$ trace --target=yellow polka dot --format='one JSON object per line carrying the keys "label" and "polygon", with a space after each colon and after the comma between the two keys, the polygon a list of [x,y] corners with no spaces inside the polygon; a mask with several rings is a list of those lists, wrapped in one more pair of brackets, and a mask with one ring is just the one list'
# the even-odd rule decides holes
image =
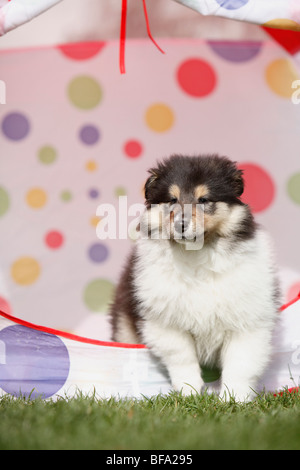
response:
{"label": "yellow polka dot", "polygon": [[101,221],[101,217],[96,216],[92,216],[94,217],[91,217],[90,222],[91,226],[96,227],[97,227],[98,223]]}
{"label": "yellow polka dot", "polygon": [[299,79],[299,75],[296,69],[291,60],[283,58],[284,59],[278,59],[274,61],[269,64],[266,70],[266,79],[269,86],[272,91],[278,95],[287,99],[291,99],[294,89],[292,88],[292,84],[295,80]]}
{"label": "yellow polka dot", "polygon": [[263,24],[263,26],[272,28],[285,29],[291,30],[300,31],[300,24],[292,20],[283,18],[281,19],[274,19],[267,22]]}
{"label": "yellow polka dot", "polygon": [[86,170],[92,172],[97,170],[97,163],[95,161],[91,160],[86,163]]}
{"label": "yellow polka dot", "polygon": [[14,262],[11,268],[11,274],[14,281],[18,284],[24,286],[29,285],[35,282],[38,278],[40,274],[40,268],[39,264],[35,259],[28,257],[22,257]]}
{"label": "yellow polka dot", "polygon": [[147,109],[145,117],[147,126],[152,130],[158,132],[164,132],[169,130],[173,126],[175,119],[174,113],[170,107],[165,104],[161,103],[157,103],[152,105]]}
{"label": "yellow polka dot", "polygon": [[31,188],[26,195],[26,199],[27,203],[31,208],[38,209],[42,208],[46,203],[47,201],[47,195],[45,191],[43,189],[39,188]]}

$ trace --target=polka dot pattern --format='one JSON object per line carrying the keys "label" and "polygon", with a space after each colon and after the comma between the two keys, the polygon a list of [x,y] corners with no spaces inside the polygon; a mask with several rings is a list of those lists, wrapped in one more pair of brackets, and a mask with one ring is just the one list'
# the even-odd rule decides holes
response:
{"label": "polka dot pattern", "polygon": [[89,110],[94,108],[98,106],[102,98],[102,88],[97,80],[90,76],[78,76],[71,80],[68,86],[68,95],[71,103],[77,108],[84,110]]}
{"label": "polka dot pattern", "polygon": [[27,192],[26,197],[26,201],[29,207],[33,209],[40,209],[44,207],[47,201],[47,193],[41,188],[32,188]]}
{"label": "polka dot pattern", "polygon": [[92,261],[96,263],[100,263],[104,262],[108,258],[109,254],[108,248],[102,243],[94,243],[89,249],[88,253],[91,260]]}
{"label": "polka dot pattern", "polygon": [[264,23],[263,26],[271,28],[285,29],[289,30],[300,31],[300,24],[295,21],[289,19],[283,18],[275,18]]}
{"label": "polka dot pattern", "polygon": [[296,173],[290,177],[287,183],[287,188],[288,194],[292,201],[297,204],[300,205],[300,172]]}
{"label": "polka dot pattern", "polygon": [[224,8],[230,10],[235,10],[240,8],[246,5],[249,1],[250,0],[216,0],[219,5]]}
{"label": "polka dot pattern", "polygon": [[29,133],[30,129],[30,124],[28,119],[23,113],[19,112],[13,112],[5,116],[2,122],[2,131],[5,137],[13,141],[20,141],[26,138]]}
{"label": "polka dot pattern", "polygon": [[262,48],[262,42],[252,42],[238,43],[240,42],[233,43],[229,41],[224,43],[224,41],[209,41],[209,44],[212,49],[217,55],[225,60],[230,62],[241,63],[247,62],[253,60],[260,52]]}
{"label": "polka dot pattern", "polygon": [[77,61],[84,61],[96,57],[102,50],[105,46],[105,42],[88,42],[83,44],[81,43],[73,43],[61,45],[59,46],[59,50],[68,58]]}
{"label": "polka dot pattern", "polygon": [[299,75],[295,67],[290,59],[278,59],[271,62],[268,66],[266,70],[266,79],[267,83],[272,91],[281,97],[288,99],[291,99],[292,95],[294,91],[292,87],[293,82],[299,79]]}
{"label": "polka dot pattern", "polygon": [[12,279],[18,284],[23,286],[27,286],[33,284],[39,278],[41,269],[39,264],[37,260],[33,258],[29,257],[21,257],[15,261],[12,265],[11,272]]}
{"label": "polka dot pattern", "polygon": [[62,340],[57,336],[48,334],[20,325],[15,325],[4,328],[0,332],[0,342],[5,348],[5,363],[0,363],[0,386],[5,392],[17,397],[21,396],[32,399],[39,397],[46,399],[58,392],[67,380],[70,368],[70,362],[68,350]]}
{"label": "polka dot pattern", "polygon": [[216,73],[214,69],[208,62],[198,58],[192,58],[194,59],[189,59],[180,64],[179,68],[177,72],[177,78],[179,85],[184,92],[193,97],[202,98],[208,95],[213,92],[214,88],[216,87],[217,79]]}
{"label": "polka dot pattern", "polygon": [[129,140],[125,143],[124,148],[124,152],[127,157],[132,158],[137,158],[141,156],[143,152],[143,147],[141,143],[137,140]]}
{"label": "polka dot pattern", "polygon": [[48,232],[45,237],[45,242],[47,246],[51,249],[56,249],[60,248],[63,244],[64,240],[63,234],[61,232],[53,230]]}
{"label": "polka dot pattern", "polygon": [[88,145],[94,145],[99,141],[100,137],[100,132],[98,128],[96,126],[92,125],[84,125],[80,130],[79,136],[81,141],[85,144]]}
{"label": "polka dot pattern", "polygon": [[274,201],[275,193],[275,186],[272,178],[269,172],[264,168],[259,165],[248,163],[240,164],[240,168],[243,172],[245,184],[245,188],[242,197],[243,202],[249,205],[254,213],[262,212],[270,207]]}
{"label": "polka dot pattern", "polygon": [[[117,217],[116,230],[118,234],[119,196],[128,196],[128,205],[143,202],[146,173],[159,159],[173,153],[192,154],[207,152],[218,152],[232,157],[244,171],[245,189],[242,200],[251,207],[257,219],[277,237],[281,260],[287,258],[299,271],[299,262],[295,259],[298,248],[297,229],[300,201],[300,167],[298,154],[300,119],[296,106],[291,103],[291,82],[300,78],[290,57],[278,46],[267,47],[263,42],[194,41],[170,41],[167,68],[161,69],[156,55],[147,55],[144,42],[127,43],[128,52],[139,59],[131,72],[138,80],[111,74],[111,58],[118,52],[116,43],[89,43],[68,45],[35,53],[31,58],[32,70],[25,67],[24,52],[7,53],[2,59],[10,84],[10,93],[19,97],[13,105],[0,106],[0,245],[8,248],[0,254],[6,280],[14,286],[12,298],[0,291],[0,308],[24,319],[24,312],[29,312],[28,321],[70,331],[90,313],[105,312],[112,298],[121,267],[133,241],[98,239],[96,229],[106,219],[97,215],[97,207],[103,203],[112,203]],[[56,91],[42,99],[28,88],[28,96],[19,96],[16,66],[25,82],[31,83],[33,73],[44,89]],[[246,10],[251,0],[215,0],[214,8],[231,13]],[[284,234],[281,241],[282,213],[289,214],[289,247]],[[300,275],[288,285],[284,297],[291,297],[299,287]],[[60,70],[59,74],[42,75],[41,64],[44,60],[52,71]],[[129,226],[128,231],[134,241],[136,231]]]}
{"label": "polka dot pattern", "polygon": [[10,205],[10,199],[6,189],[0,186],[0,217],[4,216],[8,210]]}
{"label": "polka dot pattern", "polygon": [[113,283],[108,280],[104,279],[97,279],[88,283],[84,291],[84,302],[87,307],[90,311],[97,312],[106,312],[109,303],[112,297],[114,289]]}
{"label": "polka dot pattern", "polygon": [[174,124],[175,118],[174,112],[171,107],[164,103],[155,103],[147,108],[145,117],[146,123],[149,129],[155,132],[162,133],[170,130]]}
{"label": "polka dot pattern", "polygon": [[49,165],[53,163],[54,163],[57,158],[57,153],[55,149],[53,147],[49,146],[45,146],[41,148],[40,148],[38,152],[38,156],[39,160],[42,164]]}

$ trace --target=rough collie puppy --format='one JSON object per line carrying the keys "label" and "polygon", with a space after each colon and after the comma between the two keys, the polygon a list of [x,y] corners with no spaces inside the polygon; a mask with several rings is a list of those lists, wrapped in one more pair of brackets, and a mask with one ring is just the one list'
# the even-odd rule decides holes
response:
{"label": "rough collie puppy", "polygon": [[141,219],[139,239],[136,243],[120,280],[110,314],[113,328],[113,341],[146,344],[167,368],[174,389],[185,394],[200,392],[203,385],[200,365],[217,366],[222,370],[220,396],[224,398],[234,396],[237,401],[244,401],[252,398],[257,382],[267,366],[271,352],[271,339],[278,312],[278,294],[269,239],[262,229],[255,223],[250,208],[240,200],[244,187],[242,171],[229,159],[215,155],[208,155],[193,157],[174,155],[158,164],[157,168],[151,169],[145,188],[146,209]]}

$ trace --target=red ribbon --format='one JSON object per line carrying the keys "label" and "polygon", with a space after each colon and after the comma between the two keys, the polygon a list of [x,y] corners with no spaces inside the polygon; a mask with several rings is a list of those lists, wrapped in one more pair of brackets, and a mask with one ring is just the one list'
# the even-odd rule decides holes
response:
{"label": "red ribbon", "polygon": [[[127,12],[127,0],[122,0],[121,26],[120,31],[120,70],[121,74],[126,74],[125,63],[125,56],[126,34]],[[142,0],[143,4],[144,12],[148,35],[151,40],[161,53],[165,53],[159,46],[153,37],[151,33],[148,14],[146,4],[146,0]]]}
{"label": "red ribbon", "polygon": [[126,33],[127,12],[127,0],[122,0],[122,9],[121,18],[120,39],[120,71],[122,75],[126,72],[125,67],[125,53]]}

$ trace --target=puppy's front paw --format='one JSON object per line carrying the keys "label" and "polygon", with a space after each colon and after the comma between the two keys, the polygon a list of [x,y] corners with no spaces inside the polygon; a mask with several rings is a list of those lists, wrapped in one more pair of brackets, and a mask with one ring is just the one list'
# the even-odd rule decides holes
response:
{"label": "puppy's front paw", "polygon": [[173,384],[173,386],[174,390],[180,392],[183,396],[187,396],[200,394],[203,384],[201,380],[197,381],[191,381],[190,383],[186,382],[178,382]]}
{"label": "puppy's front paw", "polygon": [[232,387],[222,386],[221,390],[220,391],[219,396],[222,401],[229,402],[233,400],[236,402],[243,403],[247,403],[253,400],[254,396],[254,392],[249,388],[251,387]]}

